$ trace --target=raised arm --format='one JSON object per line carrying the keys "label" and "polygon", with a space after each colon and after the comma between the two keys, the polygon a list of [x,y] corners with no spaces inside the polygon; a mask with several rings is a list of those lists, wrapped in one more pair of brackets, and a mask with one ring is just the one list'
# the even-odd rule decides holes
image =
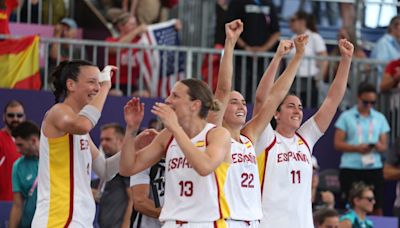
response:
{"label": "raised arm", "polygon": [[206,176],[212,172],[223,162],[226,155],[230,151],[231,141],[230,133],[225,128],[219,127],[209,131],[207,138],[208,142],[206,150],[203,154],[191,141],[188,135],[184,132],[183,128],[179,125],[176,114],[168,105],[161,103],[156,103],[152,110],[153,113],[159,117],[165,126],[173,135],[179,146],[190,163],[199,175]]}
{"label": "raised arm", "polygon": [[328,92],[328,94],[320,108],[315,115],[314,118],[321,132],[325,132],[333,118],[335,114],[337,109],[343,98],[346,89],[350,67],[354,49],[353,45],[345,39],[341,39],[339,42],[339,49],[341,54],[341,58],[336,75]]}
{"label": "raised arm", "polygon": [[[112,70],[118,69],[114,66],[108,66],[100,73],[99,71],[99,76],[98,81],[92,77],[89,82],[92,83],[100,83],[99,91],[93,99],[88,105],[84,106],[82,110],[77,114],[71,107],[63,103],[58,104],[53,107],[48,113],[46,117],[52,128],[55,128],[58,132],[81,135],[87,134],[94,127],[101,115],[101,113],[109,91],[111,87],[111,82]],[[67,82],[67,86],[71,86]]]}
{"label": "raised arm", "polygon": [[208,116],[208,122],[213,123],[218,126],[222,126],[222,122],[225,110],[228,103],[232,85],[233,63],[233,56],[234,48],[239,37],[243,30],[243,23],[239,20],[235,20],[226,24],[225,27],[226,36],[224,50],[224,54],[223,54],[219,69],[217,86],[215,94],[215,99],[219,100],[220,106],[220,111],[216,112],[210,112]]}
{"label": "raised arm", "polygon": [[287,94],[293,82],[298,68],[300,64],[302,58],[304,54],[304,48],[308,41],[308,35],[300,35],[295,38],[294,43],[296,48],[296,52],[285,70],[282,74],[277,80],[274,84],[263,105],[261,109],[255,117],[251,119],[241,132],[248,137],[254,142],[258,139],[259,136],[271,120],[276,111],[277,108]]}
{"label": "raised arm", "polygon": [[155,137],[149,131],[145,131],[137,136],[137,133],[144,115],[144,104],[140,102],[140,98],[133,98],[124,106],[124,116],[126,123],[126,131],[122,148],[119,168],[121,176],[131,176],[157,163],[163,156],[164,148],[170,135],[169,133],[164,130],[147,146],[141,149],[138,145],[138,141],[142,141],[146,140],[146,137]]}
{"label": "raised arm", "polygon": [[259,112],[262,106],[265,101],[270,90],[273,84],[274,80],[276,74],[281,61],[284,56],[285,55],[289,53],[290,51],[294,46],[293,42],[290,40],[281,40],[274,56],[262,77],[256,91],[256,100],[254,106],[253,113],[253,117]]}

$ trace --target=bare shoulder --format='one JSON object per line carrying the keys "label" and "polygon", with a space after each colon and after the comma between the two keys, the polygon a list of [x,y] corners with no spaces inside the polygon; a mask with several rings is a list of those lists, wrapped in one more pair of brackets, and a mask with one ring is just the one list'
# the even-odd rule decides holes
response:
{"label": "bare shoulder", "polygon": [[211,129],[208,134],[209,135],[208,140],[211,141],[218,141],[223,140],[230,139],[230,133],[226,128],[222,127],[216,127],[212,129]]}
{"label": "bare shoulder", "polygon": [[65,131],[62,131],[59,126],[63,124],[61,123],[66,120],[64,119],[68,119],[74,115],[75,115],[71,107],[67,105],[62,103],[58,103],[49,109],[45,115],[42,126],[43,126],[43,131],[46,136],[52,138],[59,137],[65,134]]}

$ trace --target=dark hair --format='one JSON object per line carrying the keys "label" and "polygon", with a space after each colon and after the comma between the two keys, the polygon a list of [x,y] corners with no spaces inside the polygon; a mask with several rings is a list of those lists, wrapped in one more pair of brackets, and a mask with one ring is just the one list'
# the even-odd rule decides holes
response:
{"label": "dark hair", "polygon": [[392,33],[393,29],[400,23],[400,16],[398,15],[396,16],[394,16],[390,21],[388,28],[388,33]]}
{"label": "dark hair", "polygon": [[312,14],[309,14],[304,11],[300,10],[302,11],[297,11],[294,16],[298,19],[303,20],[306,22],[306,27],[310,30],[314,32],[318,32],[316,25],[315,18]]}
{"label": "dark hair", "polygon": [[13,107],[22,106],[24,110],[24,106],[21,101],[19,101],[14,99],[12,100],[11,100],[8,102],[7,103],[4,107],[3,113],[5,114],[7,110],[9,107]]}
{"label": "dark hair", "polygon": [[65,98],[67,96],[67,92],[66,83],[67,79],[71,79],[77,82],[80,71],[80,67],[85,66],[96,66],[91,63],[87,61],[83,60],[76,60],[68,61],[68,60],[60,63],[54,70],[51,75],[52,82],[53,86],[53,93],[55,97],[55,101],[56,103],[60,102],[60,98],[63,97]]}
{"label": "dark hair", "polygon": [[110,129],[111,128],[115,130],[115,133],[123,137],[125,133],[125,130],[120,124],[116,123],[110,123],[102,125],[100,129],[102,130],[100,131],[102,131],[106,129]]}
{"label": "dark hair", "polygon": [[293,91],[289,91],[282,101],[281,102],[277,108],[277,111],[280,111],[281,107],[283,103],[286,99],[288,96],[293,96],[297,97],[301,100],[300,97],[296,96],[298,95]]}
{"label": "dark hair", "polygon": [[339,215],[337,211],[333,209],[327,208],[323,208],[314,212],[314,225],[322,225],[325,221],[327,218],[334,217],[339,217]]}
{"label": "dark hair", "polygon": [[13,128],[11,132],[13,137],[15,138],[19,137],[25,140],[31,137],[32,136],[37,136],[39,139],[40,135],[40,130],[38,126],[34,123],[30,121],[23,121],[25,122],[21,122],[17,127]]}
{"label": "dark hair", "polygon": [[364,193],[364,192],[368,190],[373,191],[373,186],[367,185],[363,182],[355,182],[357,183],[353,183],[351,190],[349,192],[348,198],[351,208],[354,208],[355,204],[354,203],[354,199],[357,198],[362,198]]}
{"label": "dark hair", "polygon": [[377,93],[375,86],[367,82],[361,82],[358,86],[358,91],[357,89],[358,93],[357,91],[358,96],[359,96],[364,93],[368,93],[370,92]]}
{"label": "dark hair", "polygon": [[214,111],[219,111],[219,106],[218,102],[213,99],[213,95],[208,85],[203,81],[196,79],[184,79],[184,80],[179,81],[188,87],[189,88],[188,93],[192,101],[195,100],[200,100],[202,104],[199,114],[200,118],[206,118],[208,114],[209,110]]}

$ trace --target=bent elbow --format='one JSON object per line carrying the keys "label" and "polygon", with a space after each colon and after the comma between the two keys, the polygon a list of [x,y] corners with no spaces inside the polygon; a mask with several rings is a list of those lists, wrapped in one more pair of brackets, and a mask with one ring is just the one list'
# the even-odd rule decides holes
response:
{"label": "bent elbow", "polygon": [[198,174],[203,177],[207,176],[213,172],[214,170],[210,168],[197,168],[199,169],[195,169]]}

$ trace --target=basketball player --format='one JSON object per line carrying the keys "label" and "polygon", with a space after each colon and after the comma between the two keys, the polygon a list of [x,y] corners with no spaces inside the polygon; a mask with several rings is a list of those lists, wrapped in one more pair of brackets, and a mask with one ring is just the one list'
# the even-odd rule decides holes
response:
{"label": "basketball player", "polygon": [[[93,143],[88,133],[96,125],[111,85],[111,70],[116,67],[106,67],[102,74],[97,67],[86,61],[77,60],[61,62],[52,75],[56,104],[50,108],[46,114],[42,123],[42,128],[40,140],[40,155],[38,177],[38,195],[37,206],[33,221],[32,227],[92,227],[95,214],[95,205],[90,186],[91,171],[92,167],[102,180],[110,180],[118,171],[119,155],[105,160],[103,156],[99,156],[99,152]],[[63,102],[58,102],[63,98]]]}
{"label": "basketball player", "polygon": [[[293,81],[299,64],[304,52],[302,51],[307,42],[307,36],[299,36],[296,40],[297,53],[295,58],[288,65],[288,67],[274,86],[269,97],[269,101],[264,107],[263,112],[256,116],[242,129],[246,120],[247,110],[244,98],[240,93],[235,91],[226,93],[223,88],[231,89],[232,73],[232,65],[233,49],[238,38],[243,28],[243,24],[239,19],[225,25],[226,35],[225,46],[220,68],[216,93],[216,97],[221,103],[223,107],[227,107],[223,117],[223,126],[230,131],[231,137],[231,155],[232,163],[229,169],[227,181],[224,192],[228,201],[229,211],[229,218],[227,221],[229,227],[258,227],[259,221],[262,217],[261,200],[260,183],[256,159],[256,155],[252,141],[257,139],[269,122],[274,114],[275,109],[285,96]],[[284,40],[280,42],[274,62],[278,61],[277,64],[273,64],[265,72],[266,76],[275,75],[281,56],[288,53],[293,47],[293,41]]]}
{"label": "basketball player", "polygon": [[[296,96],[292,94],[287,95],[278,108],[274,117],[277,123],[275,132],[269,124],[256,143],[256,150],[258,154],[258,162],[261,179],[263,218],[260,223],[260,227],[313,227],[311,203],[311,188],[312,168],[311,157],[313,146],[326,130],[335,114],[336,110],[342,99],[346,88],[350,66],[354,48],[351,43],[343,39],[339,41],[339,47],[341,54],[341,58],[335,78],[329,90],[327,97],[316,114],[300,126],[303,116],[302,105],[300,99]],[[268,102],[268,98],[264,102]]]}
{"label": "basketball player", "polygon": [[222,191],[224,186],[227,170],[229,166],[230,136],[226,129],[209,124],[206,120],[209,110],[218,110],[218,106],[213,97],[209,87],[202,80],[186,79],[176,83],[165,103],[158,103],[152,108],[152,112],[160,118],[166,128],[154,139],[150,145],[141,150],[137,150],[133,141],[144,115],[144,104],[139,99],[135,98],[128,102],[124,109],[124,114],[127,127],[124,146],[121,154],[120,173],[126,176],[135,174],[153,165],[165,156],[165,186],[164,205],[161,211],[160,219],[166,228],[173,227],[226,227],[225,220],[228,210]]}

